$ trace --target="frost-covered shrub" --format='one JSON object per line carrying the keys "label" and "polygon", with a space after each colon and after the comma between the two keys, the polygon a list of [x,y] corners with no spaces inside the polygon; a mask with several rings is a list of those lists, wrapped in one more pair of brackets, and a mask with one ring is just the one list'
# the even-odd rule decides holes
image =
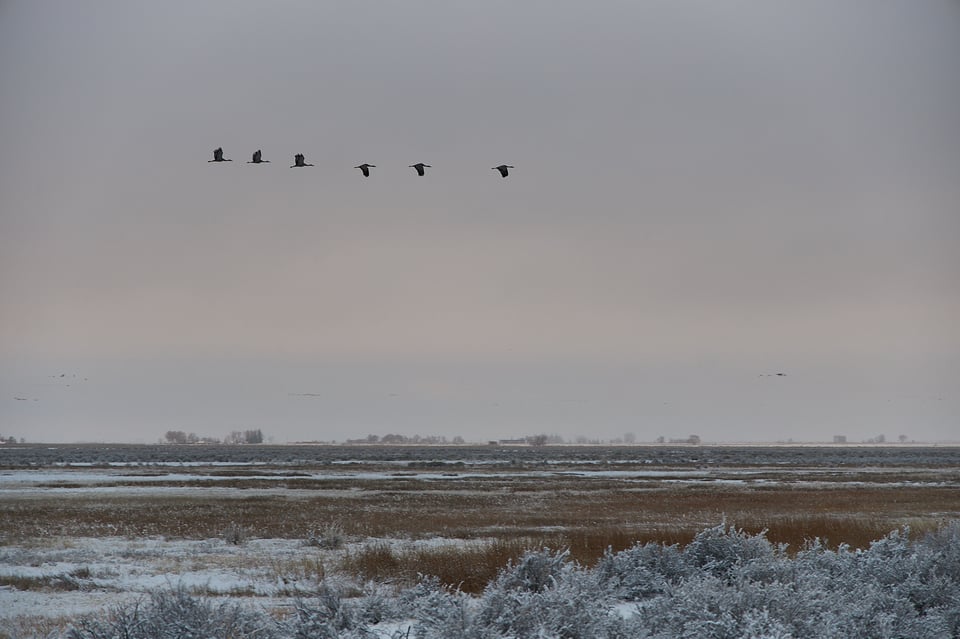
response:
{"label": "frost-covered shrub", "polygon": [[594,571],[571,567],[562,580],[556,586],[538,594],[536,605],[541,606],[543,610],[541,626],[546,636],[568,639],[600,639],[625,636],[623,619],[612,611],[614,598],[601,587]]}
{"label": "frost-covered shrub", "polygon": [[399,600],[394,594],[392,588],[384,584],[369,582],[364,585],[362,595],[357,601],[355,614],[359,622],[367,624],[375,624],[399,618],[403,614],[398,604]]}
{"label": "frost-covered shrub", "polygon": [[[951,574],[956,574],[956,564],[951,568],[950,554],[943,553],[936,542],[910,542],[906,532],[894,531],[865,550],[847,553],[854,557],[847,569],[826,585],[846,605],[835,612],[834,618],[841,629],[853,637],[859,624],[861,637],[921,637],[958,636],[960,608],[960,584]],[[954,528],[953,543],[960,543],[960,536]]]}
{"label": "frost-covered shrub", "polygon": [[568,550],[556,552],[547,549],[528,552],[522,556],[516,565],[509,563],[505,569],[501,571],[493,585],[494,590],[513,590],[537,593],[555,585],[567,565],[569,554]]}
{"label": "frost-covered shrub", "polygon": [[440,584],[438,579],[434,577],[422,578],[419,584],[401,598],[410,602],[410,609],[417,621],[414,631],[417,639],[485,639],[491,635],[476,620],[476,603],[473,598],[457,590],[453,590]]}
{"label": "frost-covered shrub", "polygon": [[638,615],[642,617],[653,636],[676,637],[700,637],[718,639],[737,639],[748,636],[762,625],[781,636],[813,636],[817,635],[797,635],[791,621],[791,607],[795,602],[796,593],[789,583],[755,581],[740,572],[722,577],[708,573],[702,573],[683,581],[675,586],[669,595],[638,603]]}
{"label": "frost-covered shrub", "polygon": [[686,563],[690,566],[722,577],[736,564],[747,561],[767,559],[773,555],[773,546],[766,538],[764,533],[752,536],[740,530],[729,527],[724,523],[698,533],[693,541],[685,547],[682,554]]}
{"label": "frost-covered shrub", "polygon": [[337,639],[343,635],[344,631],[354,630],[358,626],[354,613],[343,601],[338,591],[326,584],[321,584],[316,596],[308,600],[299,598],[295,603],[295,617],[291,624],[294,637],[298,639]]}
{"label": "frost-covered shrub", "polygon": [[475,621],[483,631],[497,637],[505,636],[520,639],[539,637],[556,637],[564,639],[599,639],[618,635],[623,625],[622,619],[609,613],[613,602],[610,592],[603,588],[597,572],[585,569],[568,560],[568,553],[544,550],[525,554],[515,566],[510,564],[484,592],[479,602]]}
{"label": "frost-covered shrub", "polygon": [[214,603],[208,599],[192,596],[182,588],[155,592],[147,599],[117,606],[105,615],[92,615],[81,618],[68,629],[66,636],[70,639],[152,639],[198,637],[230,637],[238,639],[268,639],[281,636],[275,624],[266,615],[234,603]]}
{"label": "frost-covered shrub", "polygon": [[520,638],[533,636],[543,620],[543,611],[538,594],[556,586],[563,577],[563,573],[570,568],[567,551],[554,552],[548,549],[528,552],[522,556],[515,565],[511,562],[485,590],[482,597],[478,617],[479,623],[501,634],[511,634]]}
{"label": "frost-covered shrub", "polygon": [[614,553],[608,550],[598,563],[595,570],[603,587],[611,591],[612,595],[624,600],[636,600],[666,593],[671,585],[686,577],[691,572],[677,545],[666,545],[652,543],[639,544],[620,552]]}

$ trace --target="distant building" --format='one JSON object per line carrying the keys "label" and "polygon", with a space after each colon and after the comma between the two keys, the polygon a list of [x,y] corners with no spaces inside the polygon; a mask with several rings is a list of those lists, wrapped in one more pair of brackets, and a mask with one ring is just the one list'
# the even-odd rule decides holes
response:
{"label": "distant building", "polygon": [[847,437],[844,435],[834,435],[833,438],[833,443],[838,444],[843,444],[847,443]]}

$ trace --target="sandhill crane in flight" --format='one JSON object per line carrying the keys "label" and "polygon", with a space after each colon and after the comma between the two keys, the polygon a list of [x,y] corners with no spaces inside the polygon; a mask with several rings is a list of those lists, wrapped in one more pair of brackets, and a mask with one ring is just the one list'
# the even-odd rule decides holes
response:
{"label": "sandhill crane in flight", "polygon": [[222,147],[218,147],[218,148],[214,150],[213,155],[214,153],[214,160],[208,160],[208,162],[218,162],[233,161],[230,159],[225,159],[223,156],[223,151]]}
{"label": "sandhill crane in flight", "polygon": [[414,168],[419,176],[424,176],[425,172],[424,168],[432,168],[431,166],[423,163],[417,163],[413,165],[408,165],[412,168]]}
{"label": "sandhill crane in flight", "polygon": [[364,177],[369,177],[370,173],[370,168],[374,168],[377,166],[370,164],[365,163],[358,166],[354,167],[360,169]]}
{"label": "sandhill crane in flight", "polygon": [[305,159],[304,154],[295,154],[295,164],[289,168],[294,168],[311,167],[315,165],[305,163]]}
{"label": "sandhill crane in flight", "polygon": [[263,163],[270,163],[270,160],[262,160],[262,151],[258,149],[257,151],[253,153],[252,160],[246,163],[252,163],[256,164]]}
{"label": "sandhill crane in flight", "polygon": [[492,170],[498,170],[500,173],[502,178],[506,178],[509,173],[508,169],[516,168],[514,166],[508,165],[500,165],[492,168]]}

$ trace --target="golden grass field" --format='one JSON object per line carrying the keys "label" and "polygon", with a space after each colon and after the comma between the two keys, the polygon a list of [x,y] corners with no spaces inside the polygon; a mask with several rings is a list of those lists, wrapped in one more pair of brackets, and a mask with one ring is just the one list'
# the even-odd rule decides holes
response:
{"label": "golden grass field", "polygon": [[[269,466],[255,468],[194,467],[187,478],[154,468],[114,472],[94,485],[85,482],[85,474],[34,484],[30,490],[10,491],[0,503],[0,540],[4,544],[30,544],[46,538],[109,537],[188,539],[220,538],[231,527],[245,538],[307,539],[313,531],[333,528],[352,544],[337,558],[337,566],[309,568],[342,570],[359,578],[383,581],[413,581],[418,573],[437,575],[445,583],[476,592],[508,561],[534,547],[569,548],[572,558],[590,565],[609,548],[615,551],[646,541],[684,544],[704,528],[724,522],[754,533],[765,529],[769,540],[797,549],[817,537],[830,546],[864,547],[894,529],[909,526],[915,536],[960,516],[960,468],[903,467],[809,471],[771,468],[699,469],[686,475],[682,469],[664,478],[643,475],[622,477],[572,470],[498,473],[462,471],[429,475],[371,463],[333,476],[314,476],[309,467]],[[461,545],[440,544],[404,550],[378,540],[432,539],[465,540]]]}

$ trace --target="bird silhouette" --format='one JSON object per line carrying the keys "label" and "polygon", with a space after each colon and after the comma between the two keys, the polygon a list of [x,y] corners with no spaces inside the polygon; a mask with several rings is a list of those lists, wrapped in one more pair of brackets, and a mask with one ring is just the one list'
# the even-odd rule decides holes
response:
{"label": "bird silhouette", "polygon": [[370,173],[370,168],[375,168],[375,165],[365,163],[358,166],[354,167],[360,169],[364,177],[369,177]]}
{"label": "bird silhouette", "polygon": [[309,164],[305,163],[305,159],[304,154],[295,154],[295,164],[290,167],[291,168],[311,167],[315,165]]}
{"label": "bird silhouette", "polygon": [[502,178],[506,178],[509,174],[508,169],[516,168],[510,165],[500,165],[492,168],[492,170],[498,170],[500,173]]}
{"label": "bird silhouette", "polygon": [[262,160],[262,151],[258,149],[257,151],[253,153],[252,160],[246,163],[252,163],[256,164],[263,163],[270,163],[270,160]]}
{"label": "bird silhouette", "polygon": [[431,166],[423,163],[417,163],[413,165],[408,165],[412,168],[414,168],[419,176],[424,176],[425,172],[424,168],[432,168]]}
{"label": "bird silhouette", "polygon": [[233,161],[230,159],[225,159],[223,156],[223,151],[222,147],[218,147],[218,148],[214,150],[213,155],[214,153],[214,160],[208,160],[208,162],[218,162]]}

